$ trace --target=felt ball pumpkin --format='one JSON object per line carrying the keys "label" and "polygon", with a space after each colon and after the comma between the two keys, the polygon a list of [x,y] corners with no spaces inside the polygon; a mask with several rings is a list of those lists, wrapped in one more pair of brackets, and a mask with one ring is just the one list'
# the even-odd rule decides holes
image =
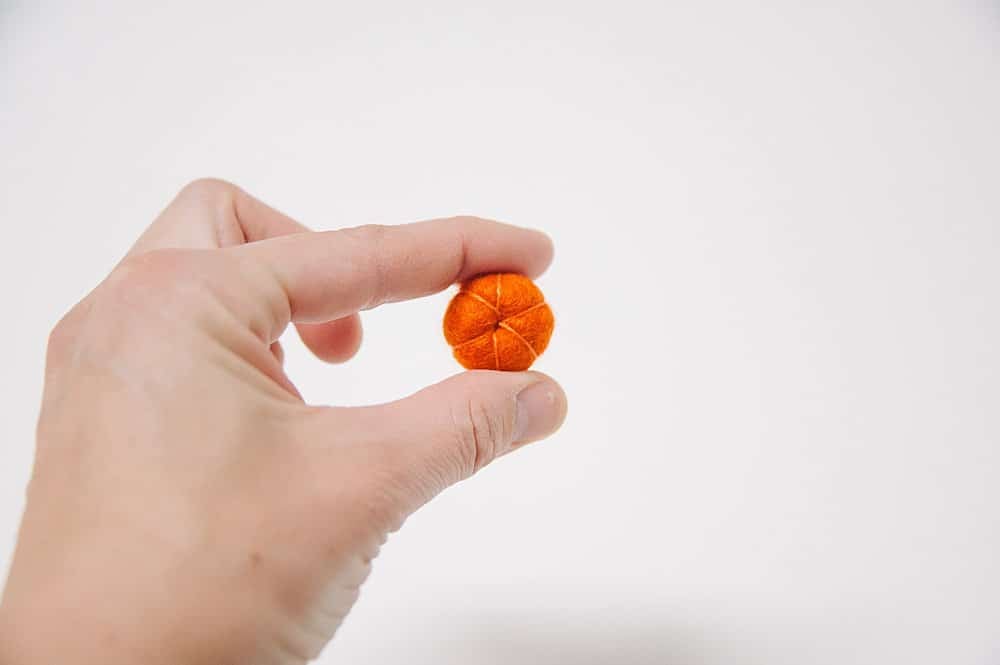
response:
{"label": "felt ball pumpkin", "polygon": [[511,273],[492,273],[478,276],[463,283],[446,310],[443,326],[445,339],[452,346],[454,358],[465,368],[516,371],[528,369],[548,345],[554,326],[554,316],[538,287],[527,276]]}

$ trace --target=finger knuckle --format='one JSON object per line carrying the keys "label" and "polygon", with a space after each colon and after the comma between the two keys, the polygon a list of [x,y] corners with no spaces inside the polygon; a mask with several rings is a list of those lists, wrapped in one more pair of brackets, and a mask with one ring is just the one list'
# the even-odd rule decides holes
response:
{"label": "finger knuckle", "polygon": [[390,227],[386,225],[374,224],[369,224],[346,229],[339,232],[355,242],[361,251],[360,255],[373,263],[377,267]]}
{"label": "finger knuckle", "polygon": [[467,476],[475,473],[498,456],[509,430],[502,415],[489,408],[484,402],[477,398],[470,398],[460,407],[453,411],[454,434],[457,440],[462,468]]}
{"label": "finger knuckle", "polygon": [[340,232],[354,237],[360,241],[368,243],[380,240],[390,228],[386,225],[372,223],[344,229]]}
{"label": "finger knuckle", "polygon": [[350,254],[356,258],[358,264],[356,268],[359,273],[368,276],[363,282],[370,290],[365,299],[367,308],[380,304],[385,300],[388,289],[387,283],[388,279],[385,255],[385,247],[391,226],[376,224],[368,224],[343,230],[339,232],[356,244],[356,251]]}
{"label": "finger knuckle", "polygon": [[50,364],[58,362],[68,357],[79,338],[80,330],[80,321],[83,315],[84,304],[82,303],[73,308],[57,322],[48,335],[46,350],[46,356]]}
{"label": "finger knuckle", "polygon": [[112,274],[108,282],[110,288],[131,290],[149,285],[158,287],[173,284],[192,275],[192,263],[190,254],[187,250],[166,249],[153,251],[127,258]]}
{"label": "finger knuckle", "polygon": [[187,306],[193,298],[197,297],[199,290],[191,287],[207,278],[205,261],[198,260],[195,252],[171,249],[153,251],[126,259],[111,275],[99,290],[102,301],[120,316],[139,313],[146,315],[154,312],[161,316],[171,316]]}
{"label": "finger knuckle", "polygon": [[236,188],[234,184],[222,179],[211,177],[202,177],[191,181],[182,187],[177,196],[178,199],[197,200],[212,200],[231,195]]}
{"label": "finger knuckle", "polygon": [[461,214],[449,217],[446,221],[459,229],[468,230],[472,227],[474,227],[490,223],[490,220],[478,216]]}
{"label": "finger knuckle", "polygon": [[52,329],[47,340],[46,357],[48,365],[53,368],[71,364],[82,358],[103,361],[145,349],[155,340],[177,340],[176,334],[186,325],[199,316],[204,320],[204,299],[212,297],[210,289],[204,285],[212,281],[207,256],[184,250],[156,250],[127,258],[91,293],[67,313]]}

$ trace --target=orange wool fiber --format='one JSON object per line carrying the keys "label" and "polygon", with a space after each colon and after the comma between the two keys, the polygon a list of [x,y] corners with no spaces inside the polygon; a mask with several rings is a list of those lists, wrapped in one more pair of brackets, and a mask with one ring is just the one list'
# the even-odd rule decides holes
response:
{"label": "orange wool fiber", "polygon": [[494,273],[479,276],[465,282],[450,303],[444,317],[444,335],[459,363],[467,369],[481,369],[519,371],[528,369],[548,345],[554,326],[554,317],[541,292],[531,280],[523,275],[510,273]]}

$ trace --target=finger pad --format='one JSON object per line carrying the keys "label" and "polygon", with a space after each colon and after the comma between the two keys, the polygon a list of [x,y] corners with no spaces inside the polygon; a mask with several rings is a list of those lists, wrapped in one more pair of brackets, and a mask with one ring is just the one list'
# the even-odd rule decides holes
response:
{"label": "finger pad", "polygon": [[319,358],[327,362],[336,363],[347,361],[355,355],[360,347],[363,333],[359,315],[355,314],[350,316],[324,323],[316,324],[298,324],[297,329],[304,344]]}

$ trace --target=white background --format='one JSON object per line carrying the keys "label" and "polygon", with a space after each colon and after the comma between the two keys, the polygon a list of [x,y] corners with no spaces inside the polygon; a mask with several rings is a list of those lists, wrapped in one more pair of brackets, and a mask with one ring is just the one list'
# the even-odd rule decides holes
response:
{"label": "white background", "polygon": [[[537,367],[562,380],[570,399],[570,417],[557,437],[501,461],[431,504],[386,545],[361,600],[321,662],[449,664],[1000,663],[1000,132],[1000,5],[942,2],[729,3],[339,2],[281,8],[167,3],[0,3],[0,281],[5,359],[0,377],[0,562],[10,559],[30,465],[46,333],[60,315],[99,280],[180,186],[199,175],[226,177],[317,229],[471,213],[543,228],[556,239],[557,261],[540,282],[559,319],[552,345]],[[445,295],[367,313],[365,347],[346,367],[321,366],[288,337],[290,373],[312,403],[360,404],[400,397],[457,370],[439,331]]]}

